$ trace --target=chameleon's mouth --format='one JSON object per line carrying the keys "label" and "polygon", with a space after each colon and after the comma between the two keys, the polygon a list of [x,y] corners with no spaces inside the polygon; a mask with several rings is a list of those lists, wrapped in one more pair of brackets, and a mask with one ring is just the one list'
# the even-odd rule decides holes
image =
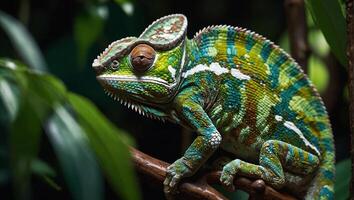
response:
{"label": "chameleon's mouth", "polygon": [[[168,82],[160,78],[146,76],[140,77],[129,75],[122,75],[118,76],[108,75],[101,75],[97,76],[97,80],[107,89],[113,93],[119,93],[118,97],[119,96],[129,96],[129,99],[133,99],[135,101],[150,104],[148,103],[152,101],[154,104],[159,103],[164,104],[172,99],[176,90],[178,86],[177,82],[172,83],[168,83]],[[157,97],[150,93],[144,93],[143,90],[145,89],[139,88],[133,89],[128,92],[124,89],[120,89],[118,86],[122,84],[137,83],[144,83],[142,82],[148,83],[152,83],[164,87],[164,96]]]}
{"label": "chameleon's mouth", "polygon": [[129,82],[142,82],[153,83],[161,85],[171,90],[177,86],[177,82],[173,83],[172,84],[160,78],[146,76],[144,77],[140,77],[128,75],[115,76],[109,75],[99,75],[98,77],[97,75],[97,80],[102,83],[106,84],[107,83],[120,81]]}

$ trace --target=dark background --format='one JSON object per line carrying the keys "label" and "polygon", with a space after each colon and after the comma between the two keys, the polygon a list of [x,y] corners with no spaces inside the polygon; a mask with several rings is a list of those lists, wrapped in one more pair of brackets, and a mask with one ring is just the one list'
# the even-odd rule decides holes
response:
{"label": "dark background", "polygon": [[[109,44],[113,41],[128,36],[137,36],[153,21],[165,15],[176,13],[182,13],[188,17],[188,37],[192,38],[197,31],[209,25],[225,24],[247,28],[263,35],[269,39],[277,43],[286,32],[287,27],[283,1],[279,0],[268,1],[260,0],[220,0],[190,1],[154,0],[148,1],[138,0],[131,2],[134,6],[134,11],[131,16],[127,15],[118,4],[112,1],[56,0],[45,1],[33,0],[2,0],[0,4],[0,10],[22,21],[38,43],[40,48],[44,55],[50,72],[60,78],[70,90],[87,97],[94,102],[99,109],[117,126],[125,130],[135,138],[139,149],[152,156],[168,162],[174,162],[181,154],[181,128],[174,124],[151,120],[143,117],[124,107],[107,96],[97,82],[91,66],[93,59]],[[349,157],[349,145],[348,112],[348,103],[345,97],[346,72],[342,66],[338,66],[335,72],[340,81],[329,80],[328,88],[334,84],[339,85],[340,95],[326,95],[325,102],[333,102],[329,111],[335,136],[338,161]],[[77,16],[86,16],[88,7],[98,5],[107,6],[108,16],[104,23],[103,30],[88,49],[87,53],[81,60],[74,32]],[[60,169],[51,147],[44,133],[43,134],[40,157],[52,164],[59,174],[56,181],[64,189],[58,192],[50,187],[41,180],[34,178],[33,186],[33,199],[71,199],[70,195],[60,174]],[[163,199],[162,186],[153,185],[149,181],[141,179],[141,189],[145,199]],[[0,29],[0,56],[20,59],[6,34]],[[0,199],[11,199],[10,183],[0,187]],[[107,199],[118,199],[107,184]],[[334,70],[329,70],[330,77]],[[329,53],[328,58],[334,58]]]}

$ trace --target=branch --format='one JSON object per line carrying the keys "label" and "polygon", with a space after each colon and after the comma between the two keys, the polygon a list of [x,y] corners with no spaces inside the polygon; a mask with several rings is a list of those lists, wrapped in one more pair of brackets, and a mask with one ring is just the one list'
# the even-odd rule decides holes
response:
{"label": "branch", "polygon": [[347,30],[347,39],[348,37],[347,45],[348,67],[349,83],[348,88],[349,86],[349,95],[350,101],[349,114],[351,137],[351,153],[352,167],[351,188],[351,199],[353,199],[354,197],[354,193],[353,195],[354,189],[354,40],[353,36],[354,34],[354,30],[353,11],[354,13],[353,4],[354,4],[353,0],[347,0],[346,3],[346,8]]}
{"label": "branch", "polygon": [[308,59],[310,52],[307,37],[307,32],[308,32],[307,28],[305,11],[304,4],[304,0],[286,0],[284,5],[286,13],[288,29],[291,54],[303,69],[307,73],[307,67]]}
{"label": "branch", "polygon": [[[188,180],[183,182],[179,185],[180,197],[183,197],[183,199],[193,199],[218,200],[224,200],[228,199],[219,192],[209,185],[212,184],[221,184],[219,180],[221,172],[219,171],[215,171],[206,174],[200,177],[196,181]],[[162,161],[143,153],[136,149],[131,148],[131,152],[135,166],[138,172],[146,176],[151,179],[156,183],[161,185],[165,178],[166,172],[166,168],[170,165],[167,163]],[[261,180],[253,181],[243,177],[238,177],[234,179],[234,184],[237,189],[243,190],[250,194],[250,199],[267,199],[290,200],[297,200],[286,193],[279,192],[268,186]]]}

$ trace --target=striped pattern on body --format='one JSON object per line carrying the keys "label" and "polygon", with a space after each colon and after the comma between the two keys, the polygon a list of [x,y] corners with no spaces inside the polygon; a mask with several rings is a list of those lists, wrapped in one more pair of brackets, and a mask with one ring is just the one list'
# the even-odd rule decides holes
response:
{"label": "striped pattern on body", "polygon": [[[193,38],[189,64],[183,72],[188,84],[188,78],[192,81],[205,78],[210,80],[215,79],[219,80],[218,84],[222,83],[224,87],[220,89],[224,92],[211,111],[211,118],[216,122],[216,126],[224,133],[236,128],[238,133],[238,140],[243,140],[248,145],[256,145],[270,139],[276,139],[288,142],[320,157],[321,162],[319,172],[309,193],[323,193],[323,195],[332,195],[334,175],[334,149],[331,129],[327,113],[321,99],[311,83],[298,65],[287,53],[267,39],[255,33],[245,29],[226,26],[212,26],[202,30]],[[207,75],[201,73],[207,71]],[[234,74],[237,70],[238,76]],[[230,105],[231,101],[235,105]]]}

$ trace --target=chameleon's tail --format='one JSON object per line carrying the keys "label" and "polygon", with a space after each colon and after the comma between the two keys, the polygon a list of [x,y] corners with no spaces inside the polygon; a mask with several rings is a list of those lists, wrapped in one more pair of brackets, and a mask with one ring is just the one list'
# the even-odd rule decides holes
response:
{"label": "chameleon's tail", "polygon": [[319,168],[315,177],[306,195],[305,200],[309,199],[330,200],[334,199],[334,191],[335,165],[334,167],[335,160],[335,156],[332,132],[330,127],[327,127],[322,131],[320,145],[320,150],[322,155],[322,159]]}

